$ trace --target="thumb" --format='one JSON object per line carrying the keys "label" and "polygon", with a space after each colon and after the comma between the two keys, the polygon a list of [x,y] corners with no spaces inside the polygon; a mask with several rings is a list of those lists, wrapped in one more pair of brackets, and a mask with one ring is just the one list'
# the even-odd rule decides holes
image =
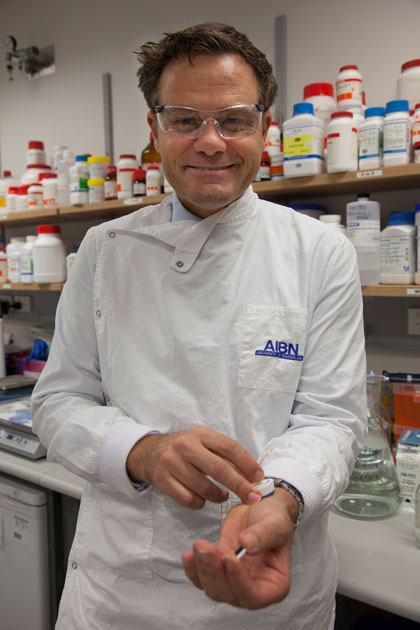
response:
{"label": "thumb", "polygon": [[279,518],[265,518],[239,533],[239,543],[251,554],[257,554],[271,549],[283,547],[291,543],[293,536],[293,525],[289,519]]}

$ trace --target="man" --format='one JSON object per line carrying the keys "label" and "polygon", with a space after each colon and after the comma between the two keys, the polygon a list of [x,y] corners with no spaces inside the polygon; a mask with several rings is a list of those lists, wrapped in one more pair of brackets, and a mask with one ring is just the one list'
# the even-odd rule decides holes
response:
{"label": "man", "polygon": [[[268,627],[292,630],[332,628],[337,569],[334,551],[327,534],[328,508],[345,488],[364,433],[364,353],[360,289],[353,247],[342,235],[287,208],[259,200],[250,186],[257,173],[276,89],[271,66],[245,35],[226,25],[204,24],[171,34],[158,43],[147,42],[139,51],[139,82],[149,107],[148,120],[167,178],[177,193],[159,204],[94,228],[87,233],[61,297],[50,358],[33,396],[34,425],[51,458],[91,482],[83,496],[57,627],[61,629],[215,629]],[[253,484],[265,476],[277,480],[274,493],[263,500]],[[248,551],[243,558],[234,556],[239,546]]]}

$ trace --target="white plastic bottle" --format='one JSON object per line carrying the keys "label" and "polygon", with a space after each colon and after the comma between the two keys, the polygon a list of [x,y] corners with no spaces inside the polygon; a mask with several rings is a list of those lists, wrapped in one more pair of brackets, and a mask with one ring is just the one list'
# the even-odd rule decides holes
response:
{"label": "white plastic bottle", "polygon": [[412,142],[413,146],[420,141],[420,102],[415,104],[414,113],[412,119]]}
{"label": "white plastic bottle", "polygon": [[48,165],[39,163],[41,164],[32,164],[28,165],[26,170],[21,178],[21,184],[25,184],[38,183],[40,174],[46,172],[51,172],[51,167]]}
{"label": "white plastic bottle", "polygon": [[346,208],[347,216],[346,220],[347,226],[347,236],[353,244],[356,250],[361,284],[362,286],[379,284],[380,280],[380,226],[381,220],[380,203],[369,200],[369,194],[358,195],[357,201],[348,203]]}
{"label": "white plastic bottle", "polygon": [[383,129],[385,110],[383,107],[366,108],[364,121],[359,128],[359,170],[367,170],[380,168],[383,163]]}
{"label": "white plastic bottle", "polygon": [[407,100],[395,100],[387,103],[384,121],[383,140],[384,138],[383,162],[384,166],[409,163],[411,159],[412,146],[411,139],[411,122],[409,110],[409,105]]}
{"label": "white plastic bottle", "polygon": [[89,190],[88,189],[89,169],[86,155],[76,155],[75,162],[69,169],[70,200],[71,205],[77,205],[87,203]]}
{"label": "white plastic bottle", "polygon": [[28,149],[26,155],[26,165],[37,164],[46,164],[47,160],[46,155],[44,148],[44,143],[41,141],[32,141],[34,140],[28,142]]}
{"label": "white plastic bottle", "polygon": [[324,168],[324,126],[322,122],[314,116],[314,111],[312,103],[299,103],[294,105],[293,113],[293,117],[283,123],[283,165],[285,177],[297,177],[315,175],[323,172]]}
{"label": "white plastic bottle", "polygon": [[3,172],[3,176],[0,180],[0,211],[3,211],[7,206],[7,198],[8,192],[10,187],[15,187],[20,185],[20,182],[12,177],[11,171],[5,170]]}
{"label": "white plastic bottle", "polygon": [[117,174],[120,169],[125,169],[127,168],[136,170],[140,168],[139,167],[135,154],[129,153],[121,154],[118,161],[116,165],[117,169]]}
{"label": "white plastic bottle", "polygon": [[3,237],[1,237],[0,248],[0,285],[6,283],[8,278],[7,255],[5,249]]}
{"label": "white plastic bottle", "polygon": [[380,239],[380,280],[381,284],[412,284],[414,281],[416,245],[415,241],[416,231],[413,212],[391,212],[388,220],[387,227],[381,232]]}
{"label": "white plastic bottle", "polygon": [[354,107],[362,107],[363,103],[362,92],[362,76],[357,65],[346,65],[341,67],[336,80],[336,90],[337,108],[340,110],[347,110]]}
{"label": "white plastic bottle", "polygon": [[162,175],[159,166],[150,166],[146,172],[146,196],[160,194],[162,191]]}
{"label": "white plastic bottle", "polygon": [[29,185],[25,184],[18,187],[18,192],[16,202],[16,211],[26,211],[28,208],[28,189]]}
{"label": "white plastic bottle", "polygon": [[343,172],[357,170],[358,162],[358,131],[353,119],[353,113],[345,111],[338,111],[331,114],[331,119],[327,126],[326,134],[327,144],[327,169],[328,173]]}
{"label": "white plastic bottle", "polygon": [[420,102],[420,59],[415,59],[402,64],[401,69],[401,74],[397,81],[397,98],[408,100],[410,110],[414,109],[416,103]]}
{"label": "white plastic bottle", "polygon": [[271,179],[275,179],[283,177],[283,150],[280,127],[278,121],[272,121],[269,128],[265,144],[265,149],[268,153],[270,158],[270,175]]}
{"label": "white plastic bottle", "polygon": [[75,161],[73,152],[67,149],[63,151],[63,157],[58,161],[57,168],[57,185],[58,205],[70,205],[70,193],[69,170]]}
{"label": "white plastic bottle", "polygon": [[33,283],[34,279],[33,262],[33,245],[37,237],[34,235],[27,235],[26,238],[26,242],[23,246],[20,252],[19,259],[20,282],[24,284],[29,284]]}
{"label": "white plastic bottle", "polygon": [[9,212],[13,212],[16,210],[18,191],[18,187],[12,186],[8,188],[8,193],[6,199],[6,211]]}
{"label": "white plastic bottle", "polygon": [[331,117],[331,115],[336,109],[336,103],[334,99],[334,89],[332,83],[312,83],[304,87],[304,101],[312,104],[314,109],[314,115],[322,121],[326,127]]}
{"label": "white plastic bottle", "polygon": [[37,229],[38,235],[33,245],[34,282],[40,284],[56,282],[64,282],[66,278],[66,252],[64,244],[60,237],[61,231],[60,227],[56,225],[40,225]]}
{"label": "white plastic bottle", "polygon": [[324,223],[328,225],[333,229],[335,229],[346,235],[346,230],[345,226],[341,222],[341,215],[335,214],[327,214],[319,216],[319,220]]}
{"label": "white plastic bottle", "polygon": [[43,203],[44,207],[56,206],[58,203],[58,196],[57,173],[42,173],[39,177],[40,181],[42,185]]}
{"label": "white plastic bottle", "polygon": [[28,209],[31,210],[35,210],[43,208],[43,193],[42,184],[40,182],[29,185],[27,193]]}
{"label": "white plastic bottle", "polygon": [[415,215],[415,224],[417,232],[416,235],[416,244],[417,242],[416,250],[417,254],[416,259],[416,271],[414,275],[414,283],[420,285],[420,204],[416,204]]}
{"label": "white plastic bottle", "polygon": [[19,265],[20,261],[20,254],[24,245],[26,241],[25,237],[12,237],[9,243],[6,247],[7,263],[7,276],[9,281],[13,283],[20,283],[20,269]]}
{"label": "white plastic bottle", "polygon": [[133,196],[133,177],[135,172],[137,168],[126,167],[122,168],[117,168],[117,198],[120,199],[129,198]]}

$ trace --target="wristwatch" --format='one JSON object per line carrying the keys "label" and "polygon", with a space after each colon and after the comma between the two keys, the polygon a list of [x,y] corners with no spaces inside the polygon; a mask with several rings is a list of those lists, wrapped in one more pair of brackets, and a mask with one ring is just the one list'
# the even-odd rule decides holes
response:
{"label": "wristwatch", "polygon": [[272,478],[274,483],[275,487],[283,488],[290,492],[296,500],[298,504],[298,516],[294,525],[294,530],[296,530],[301,520],[303,514],[304,506],[304,501],[302,495],[296,487],[284,480],[276,478]]}

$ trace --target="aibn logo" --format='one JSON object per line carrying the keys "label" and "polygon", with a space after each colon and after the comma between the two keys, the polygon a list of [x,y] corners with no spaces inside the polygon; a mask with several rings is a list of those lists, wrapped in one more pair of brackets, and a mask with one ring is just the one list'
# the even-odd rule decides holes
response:
{"label": "aibn logo", "polygon": [[260,356],[267,356],[290,360],[297,361],[302,361],[304,357],[299,354],[299,344],[295,344],[289,343],[282,341],[269,339],[266,344],[263,350],[256,350],[255,355]]}

